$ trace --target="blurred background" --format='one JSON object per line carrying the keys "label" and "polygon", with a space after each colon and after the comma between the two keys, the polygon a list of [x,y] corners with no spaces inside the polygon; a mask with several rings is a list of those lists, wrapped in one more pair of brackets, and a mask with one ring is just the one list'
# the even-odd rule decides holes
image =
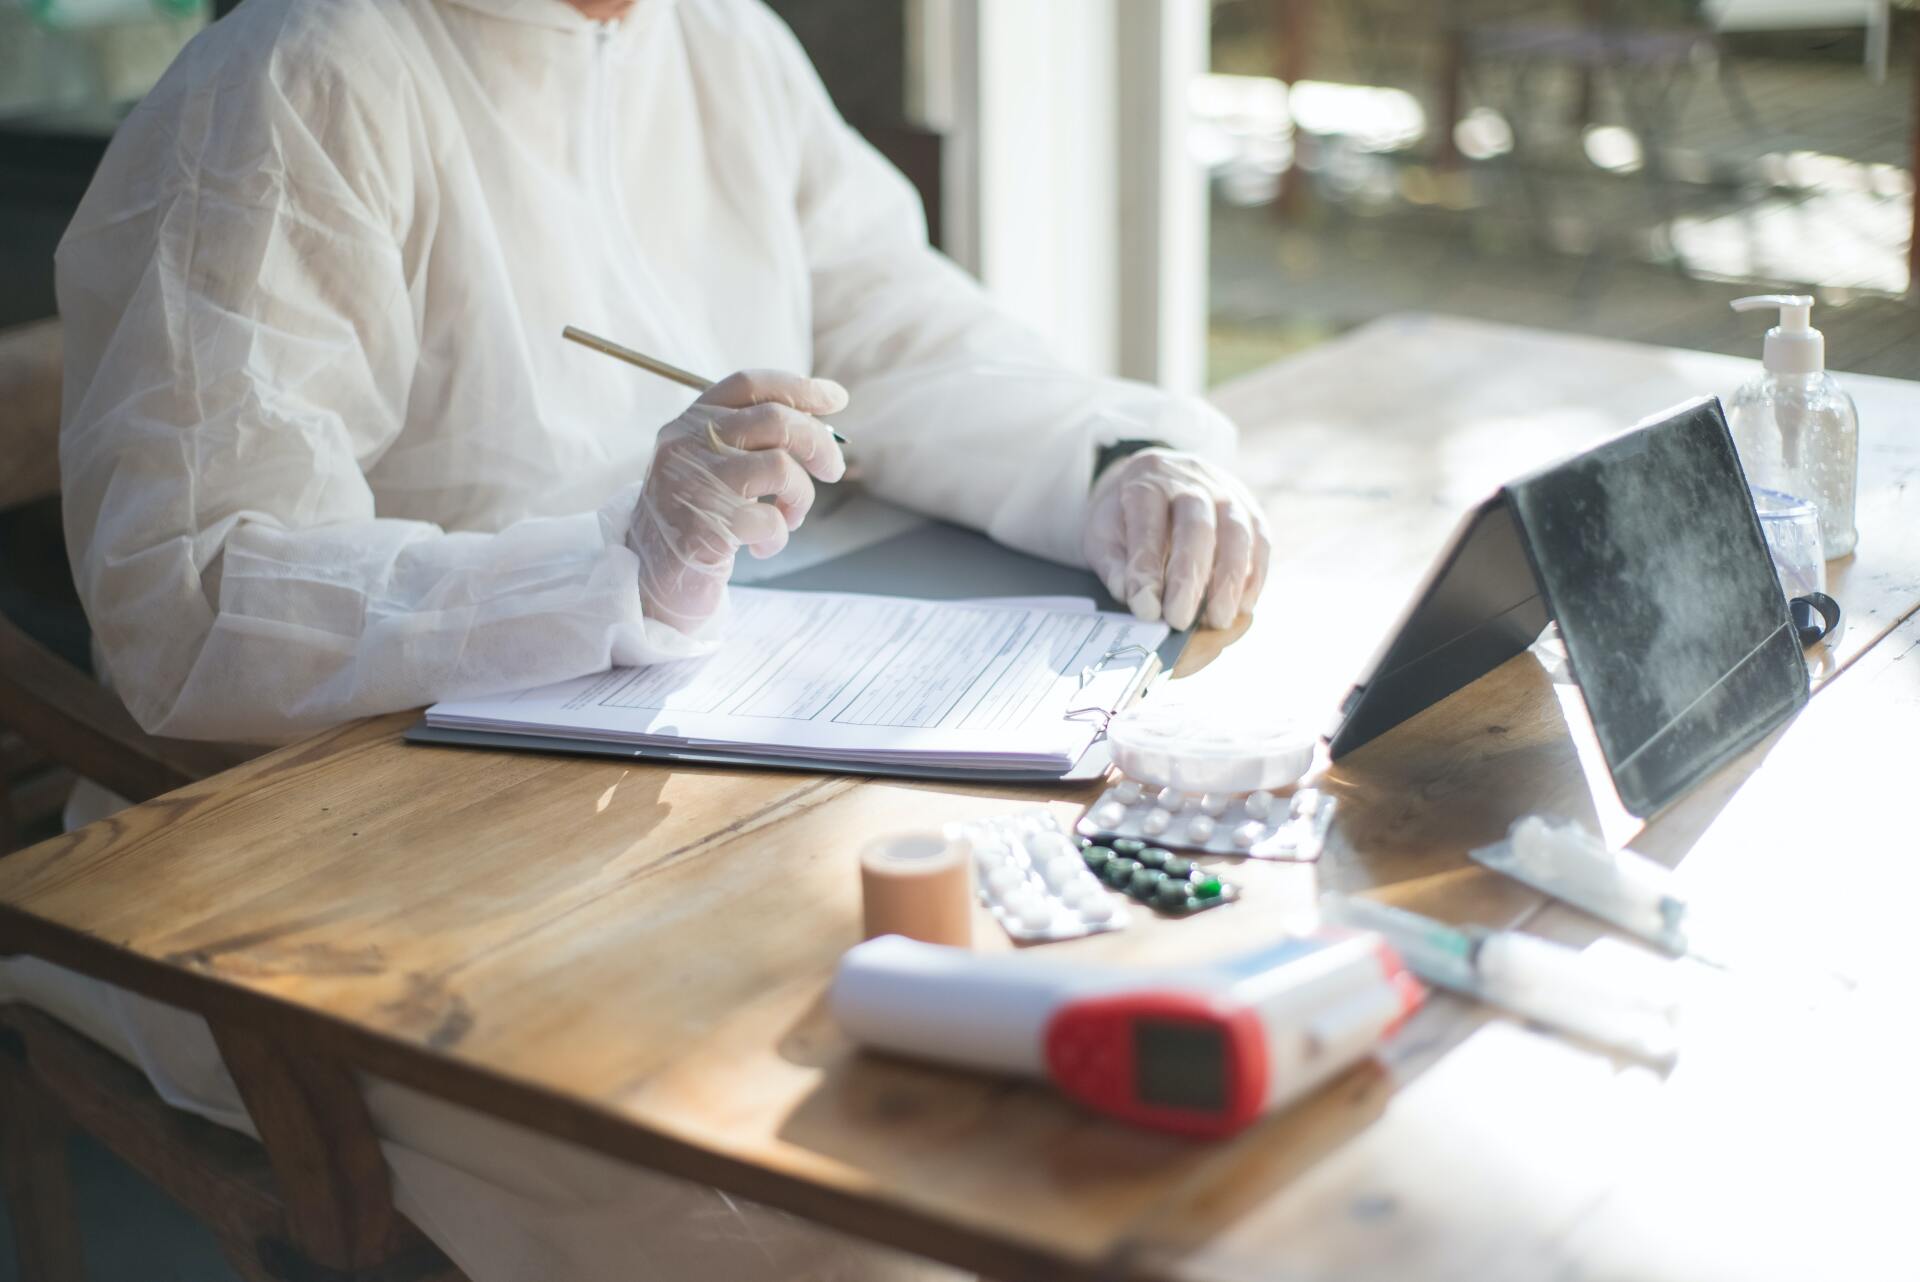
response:
{"label": "blurred background", "polygon": [[[1186,385],[1216,382],[1389,311],[1423,309],[1746,354],[1758,350],[1754,325],[1725,311],[1725,299],[1758,286],[1812,289],[1838,369],[1920,374],[1920,322],[1909,305],[1914,217],[1917,0],[1151,0],[773,0],[807,45],[844,112],[920,183],[941,243],[1076,362]],[[0,326],[52,314],[50,252],[115,123],[220,6],[204,0],[0,0]]]}
{"label": "blurred background", "polygon": [[1837,368],[1920,376],[1920,316],[1896,301],[1910,290],[1914,218],[1916,13],[1878,0],[1439,0],[1223,0],[1212,8],[1211,68],[1195,85],[1191,140],[1212,175],[1211,372],[1217,379],[1386,311],[1413,308],[1757,356],[1755,324],[1726,310],[1726,299],[1761,285],[1813,292]]}

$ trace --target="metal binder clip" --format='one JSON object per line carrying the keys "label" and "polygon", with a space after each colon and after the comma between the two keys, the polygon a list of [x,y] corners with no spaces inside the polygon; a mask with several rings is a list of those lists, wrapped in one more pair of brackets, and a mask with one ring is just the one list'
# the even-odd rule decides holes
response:
{"label": "metal binder clip", "polygon": [[[1079,674],[1076,690],[1084,690],[1111,664],[1125,658],[1137,656],[1144,662],[1152,658],[1154,651],[1136,642],[1109,649],[1092,664],[1083,667]],[[1069,709],[1062,719],[1077,720],[1090,716],[1099,719],[1099,736],[1104,736],[1115,710],[1096,704],[1084,707]]]}

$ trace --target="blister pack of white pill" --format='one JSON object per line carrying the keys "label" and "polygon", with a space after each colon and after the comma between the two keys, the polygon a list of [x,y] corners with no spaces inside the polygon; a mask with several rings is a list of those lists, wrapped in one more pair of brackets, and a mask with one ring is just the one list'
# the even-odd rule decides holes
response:
{"label": "blister pack of white pill", "polygon": [[1079,843],[1048,810],[1037,810],[947,825],[947,836],[967,840],[973,852],[976,893],[1012,938],[1024,942],[1062,940],[1125,927],[1131,914],[1086,865]]}
{"label": "blister pack of white pill", "polygon": [[1243,794],[1184,792],[1171,787],[1158,788],[1124,779],[1106,791],[1081,817],[1076,831],[1092,838],[1132,838],[1170,849],[1288,861],[1312,861],[1322,853],[1335,816],[1337,799],[1314,787],[1301,787],[1288,799],[1263,790]]}

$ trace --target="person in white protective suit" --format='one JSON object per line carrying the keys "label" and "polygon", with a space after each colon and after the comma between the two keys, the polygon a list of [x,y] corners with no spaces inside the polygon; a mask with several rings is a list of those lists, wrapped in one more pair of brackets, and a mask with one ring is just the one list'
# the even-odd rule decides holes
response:
{"label": "person in white protective suit", "polygon": [[[705,652],[725,632],[725,583],[739,549],[772,555],[846,462],[820,415],[850,436],[873,492],[1045,558],[1086,565],[1142,616],[1226,626],[1256,599],[1265,573],[1268,535],[1256,504],[1226,471],[1232,426],[1201,402],[1064,370],[927,243],[913,190],[841,121],[791,33],[755,0],[250,0],[197,38],[120,130],[57,255],[68,364],[61,455],[68,538],[105,678],[150,732],[275,744],[356,716]],[[366,1084],[401,1206],[478,1282],[569,1279],[915,1277],[946,1271],[550,1141],[380,1081]],[[140,1065],[170,1102],[242,1129],[247,1117],[202,1021],[34,961],[0,963],[0,995],[26,996]],[[690,405],[684,391],[558,339],[571,322],[699,371],[736,371]],[[79,819],[112,803],[76,797]]]}

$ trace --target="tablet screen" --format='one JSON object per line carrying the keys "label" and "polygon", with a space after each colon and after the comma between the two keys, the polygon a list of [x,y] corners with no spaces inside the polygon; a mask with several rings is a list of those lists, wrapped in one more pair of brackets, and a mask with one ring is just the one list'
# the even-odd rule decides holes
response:
{"label": "tablet screen", "polygon": [[1635,814],[1648,816],[1788,717],[1807,697],[1808,673],[1719,405],[1700,401],[1506,488],[1540,585],[1554,616],[1622,801]]}

